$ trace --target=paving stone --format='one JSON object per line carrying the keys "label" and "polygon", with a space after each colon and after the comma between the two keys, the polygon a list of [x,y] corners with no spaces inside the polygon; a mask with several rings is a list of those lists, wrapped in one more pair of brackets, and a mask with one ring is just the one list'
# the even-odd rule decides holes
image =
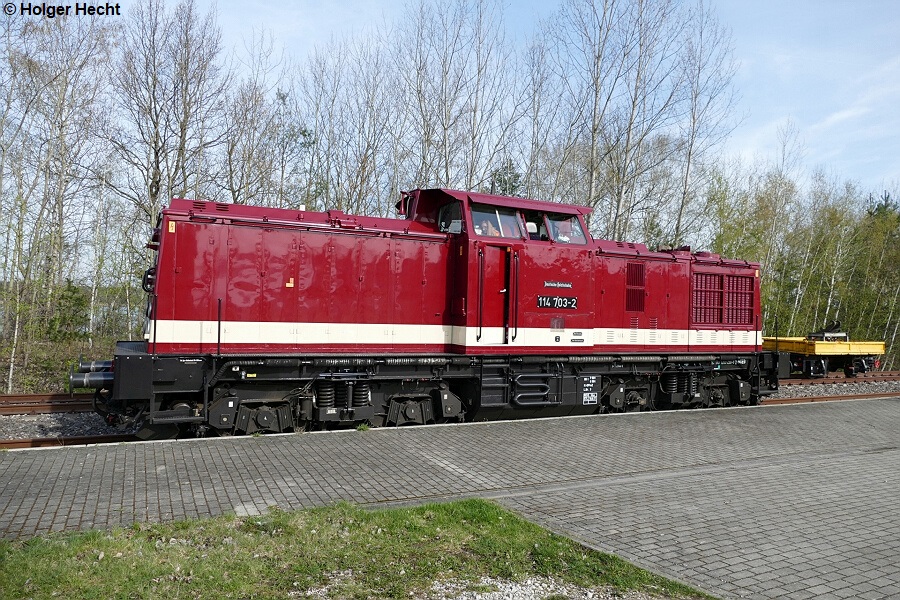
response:
{"label": "paving stone", "polygon": [[536,420],[495,423],[133,444],[82,448],[41,449],[0,453],[0,538],[25,538],[51,531],[110,527],[227,513],[257,514],[275,506],[288,510],[347,500],[371,506],[412,504],[467,497],[492,498],[536,522],[596,548],[618,554],[642,566],[724,597],[781,598],[849,597],[887,598],[900,593],[895,557],[900,556],[900,512],[895,509],[900,480],[900,399],[886,399],[837,403]]}

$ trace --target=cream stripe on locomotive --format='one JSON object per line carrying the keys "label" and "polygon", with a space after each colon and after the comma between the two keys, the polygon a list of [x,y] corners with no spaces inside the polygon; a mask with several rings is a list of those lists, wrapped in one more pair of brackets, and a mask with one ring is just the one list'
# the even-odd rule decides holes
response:
{"label": "cream stripe on locomotive", "polygon": [[599,346],[608,345],[671,346],[761,346],[763,337],[761,331],[701,330],[636,329],[599,328],[594,330],[594,345]]}
{"label": "cream stripe on locomotive", "polygon": [[472,347],[496,346],[517,347],[558,347],[627,346],[653,347],[680,346],[735,346],[754,347],[762,344],[762,331],[635,329],[618,328],[573,329],[519,328],[506,332],[510,342],[504,343],[504,329],[499,327],[472,327],[440,325],[311,323],[251,322],[222,321],[220,335],[217,321],[188,321],[158,320],[155,335],[152,321],[150,330],[145,336],[146,340],[163,344],[256,344],[279,345],[310,344],[339,345],[452,345]]}

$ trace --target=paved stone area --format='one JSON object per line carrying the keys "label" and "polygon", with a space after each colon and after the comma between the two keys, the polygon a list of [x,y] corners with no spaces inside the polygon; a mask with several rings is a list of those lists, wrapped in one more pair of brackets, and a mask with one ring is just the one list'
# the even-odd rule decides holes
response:
{"label": "paved stone area", "polygon": [[16,451],[0,453],[0,536],[11,539],[54,531],[125,526],[140,521],[163,521],[227,513],[254,514],[276,505],[288,509],[320,505],[342,499],[363,504],[388,505],[478,496],[494,499],[549,528],[725,598],[900,598],[900,398],[823,404],[539,420],[465,425]]}

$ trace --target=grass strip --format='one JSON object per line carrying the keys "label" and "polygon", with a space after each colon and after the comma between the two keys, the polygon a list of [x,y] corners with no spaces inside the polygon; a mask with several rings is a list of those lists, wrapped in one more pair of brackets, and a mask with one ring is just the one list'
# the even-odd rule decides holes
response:
{"label": "grass strip", "polygon": [[245,517],[232,516],[164,524],[139,524],[127,529],[41,536],[26,541],[0,542],[0,598],[154,598],[304,598],[311,589],[323,597],[355,599],[427,597],[434,581],[462,582],[470,590],[477,590],[482,577],[518,581],[531,576],[553,577],[575,585],[594,588],[611,587],[619,591],[640,590],[664,597],[708,597],[639,568],[613,556],[590,550],[562,536],[555,535],[494,504],[480,499],[400,509],[368,510],[344,503],[324,508],[287,512],[274,508],[264,515]]}

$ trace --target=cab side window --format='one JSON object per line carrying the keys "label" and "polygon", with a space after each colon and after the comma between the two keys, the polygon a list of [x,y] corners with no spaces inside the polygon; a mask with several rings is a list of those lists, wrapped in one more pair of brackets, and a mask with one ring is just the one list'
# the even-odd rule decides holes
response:
{"label": "cab side window", "polygon": [[460,233],[462,230],[462,208],[460,202],[451,202],[441,207],[438,216],[438,221],[439,231],[447,233]]}
{"label": "cab side window", "polygon": [[473,226],[477,235],[489,237],[520,238],[525,237],[520,226],[520,220],[515,210],[511,209],[480,204],[473,204],[472,209]]}

